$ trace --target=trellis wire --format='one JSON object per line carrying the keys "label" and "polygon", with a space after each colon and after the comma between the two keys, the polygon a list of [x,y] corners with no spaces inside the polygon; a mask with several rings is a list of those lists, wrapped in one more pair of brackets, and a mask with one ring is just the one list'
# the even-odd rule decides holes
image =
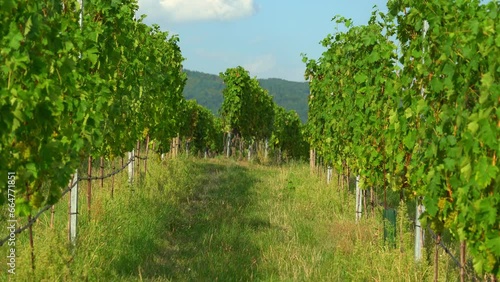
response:
{"label": "trellis wire", "polygon": [[[103,176],[85,177],[78,177],[78,181],[76,181],[70,186],[61,193],[61,198],[69,192],[79,181],[86,180],[90,181],[93,180],[98,180],[105,179],[117,174],[122,171],[132,162],[132,158],[119,169],[108,174]],[[14,234],[19,234],[27,229],[32,226],[43,213],[51,208],[54,205],[47,205],[40,209],[37,214],[30,219],[24,226],[17,228],[14,232]],[[0,247],[4,245],[9,239],[11,235],[9,235],[4,238],[0,240]]]}

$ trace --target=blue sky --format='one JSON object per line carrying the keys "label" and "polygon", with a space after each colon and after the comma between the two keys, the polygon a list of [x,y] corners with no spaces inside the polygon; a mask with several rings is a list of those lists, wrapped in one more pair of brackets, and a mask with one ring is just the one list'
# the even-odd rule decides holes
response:
{"label": "blue sky", "polygon": [[161,29],[178,35],[180,39],[180,47],[185,58],[184,67],[188,69],[217,74],[224,71],[228,68],[240,65],[249,71],[252,77],[263,78],[280,78],[295,81],[304,81],[303,76],[305,67],[299,54],[304,53],[310,58],[318,58],[325,49],[318,43],[329,34],[335,32],[335,23],[330,20],[337,14],[353,19],[355,25],[366,24],[375,4],[382,11],[386,11],[387,0],[339,0],[335,1],[299,0],[139,0],[139,14],[147,14],[146,23],[160,25]]}

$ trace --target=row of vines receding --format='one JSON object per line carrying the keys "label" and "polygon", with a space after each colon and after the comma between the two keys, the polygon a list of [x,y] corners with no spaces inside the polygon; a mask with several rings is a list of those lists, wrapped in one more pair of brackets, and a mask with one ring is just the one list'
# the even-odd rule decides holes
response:
{"label": "row of vines receding", "polygon": [[[167,140],[179,132],[179,110],[185,103],[181,93],[187,76],[182,72],[182,58],[177,36],[171,36],[156,26],[149,26],[143,23],[143,18],[136,18],[137,1],[85,1],[82,8],[78,1],[3,1],[0,11],[0,31],[2,40],[0,46],[0,157],[0,175],[16,172],[16,211],[19,216],[28,215],[35,209],[58,201],[73,172],[89,155],[95,158],[102,156],[112,159],[134,148],[137,141],[149,137],[156,140]],[[1,186],[0,205],[7,202],[7,187]]]}
{"label": "row of vines receding", "polygon": [[391,188],[401,192],[402,197],[408,199],[421,198],[426,209],[421,219],[439,235],[447,229],[461,242],[465,242],[472,257],[476,271],[500,276],[500,171],[497,159],[500,153],[500,40],[499,1],[417,1],[402,0],[388,2],[388,14],[374,11],[367,25],[353,26],[352,21],[341,17],[334,17],[337,27],[335,33],[326,37],[321,44],[327,49],[318,60],[303,57],[307,67],[305,75],[310,81],[308,133],[310,145],[325,162],[341,171],[348,167],[350,171],[360,176],[363,187]]}

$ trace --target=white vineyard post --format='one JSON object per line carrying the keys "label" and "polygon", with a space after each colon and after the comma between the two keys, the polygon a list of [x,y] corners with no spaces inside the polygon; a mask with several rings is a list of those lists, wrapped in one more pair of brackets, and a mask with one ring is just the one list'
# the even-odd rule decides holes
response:
{"label": "white vineyard post", "polygon": [[[415,260],[419,262],[422,258],[422,252],[423,244],[425,237],[425,232],[423,228],[422,230],[421,223],[419,218],[424,211],[425,211],[425,207],[422,203],[422,199],[418,199],[417,202],[416,212],[415,231]],[[423,38],[425,39],[426,34],[429,28],[428,20],[424,20],[423,27]],[[421,95],[425,100],[425,88],[421,87]],[[425,48],[423,47],[422,53],[425,53]]]}
{"label": "white vineyard post", "polygon": [[360,185],[360,177],[358,174],[356,177],[356,222],[357,222],[361,219],[362,213],[362,204],[363,194]]}
{"label": "white vineyard post", "polygon": [[329,185],[332,179],[333,171],[332,167],[329,165],[328,164],[327,171],[327,184]]}
{"label": "white vineyard post", "polygon": [[[70,187],[69,192],[69,224],[68,229],[69,241],[74,247],[76,243],[77,231],[77,226],[78,204],[78,171],[76,168],[75,172],[69,182]],[[79,19],[79,23],[81,29],[83,25],[83,8],[84,10],[83,0],[79,0],[80,10]],[[81,58],[81,52],[78,57]]]}
{"label": "white vineyard post", "polygon": [[133,184],[134,172],[134,158],[135,158],[134,154],[134,150],[133,148],[131,152],[128,152],[129,161],[128,168],[128,182],[131,186]]}
{"label": "white vineyard post", "polygon": [[51,210],[50,228],[52,229],[54,225],[55,208],[55,207],[56,206],[52,205]]}
{"label": "white vineyard post", "polygon": [[268,157],[268,150],[269,146],[268,142],[268,138],[266,138],[265,141],[265,145],[264,156],[264,160],[267,161]]}
{"label": "white vineyard post", "polygon": [[421,223],[419,219],[421,215],[425,210],[425,207],[421,204],[421,199],[417,199],[416,208],[415,239],[415,260],[419,262],[422,258],[422,250],[425,237],[424,236],[424,230],[421,225]]}
{"label": "white vineyard post", "polygon": [[70,216],[69,233],[69,237],[70,241],[73,246],[76,244],[77,230],[78,203],[78,170],[76,170],[71,181],[70,179],[70,191],[69,189],[70,197]]}
{"label": "white vineyard post", "polygon": [[231,138],[231,132],[228,132],[227,137],[227,155],[228,159],[230,156],[230,152],[231,148],[230,150]]}
{"label": "white vineyard post", "polygon": [[251,160],[251,156],[252,144],[253,143],[249,142],[248,149],[248,158],[247,156],[249,162]]}

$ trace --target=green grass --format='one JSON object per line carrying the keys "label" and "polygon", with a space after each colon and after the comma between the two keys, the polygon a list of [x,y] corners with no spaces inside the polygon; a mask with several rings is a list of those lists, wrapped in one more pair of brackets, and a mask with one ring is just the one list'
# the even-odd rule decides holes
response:
{"label": "green grass", "polygon": [[[310,175],[307,164],[293,163],[279,167],[237,162],[225,159],[199,160],[179,158],[162,164],[152,161],[148,162],[149,171],[133,188],[126,186],[126,173],[120,174],[116,179],[114,198],[110,196],[111,181],[106,181],[103,189],[94,181],[91,221],[88,216],[85,194],[86,183],[81,184],[78,244],[75,250],[69,246],[67,237],[67,196],[56,207],[56,225],[52,230],[49,226],[50,214],[43,215],[34,227],[36,271],[32,272],[30,265],[30,252],[27,232],[18,235],[17,273],[14,279],[18,281],[335,281],[430,281],[433,277],[432,255],[417,266],[413,259],[411,224],[402,216],[398,216],[396,248],[384,246],[380,207],[376,209],[375,216],[364,217],[358,225],[354,219],[354,195],[337,190],[337,186],[328,186],[318,177]],[[446,255],[440,254],[440,281],[456,281],[458,272]],[[0,281],[7,281],[4,254],[0,258]],[[6,254],[8,249],[4,246],[0,250]]]}

